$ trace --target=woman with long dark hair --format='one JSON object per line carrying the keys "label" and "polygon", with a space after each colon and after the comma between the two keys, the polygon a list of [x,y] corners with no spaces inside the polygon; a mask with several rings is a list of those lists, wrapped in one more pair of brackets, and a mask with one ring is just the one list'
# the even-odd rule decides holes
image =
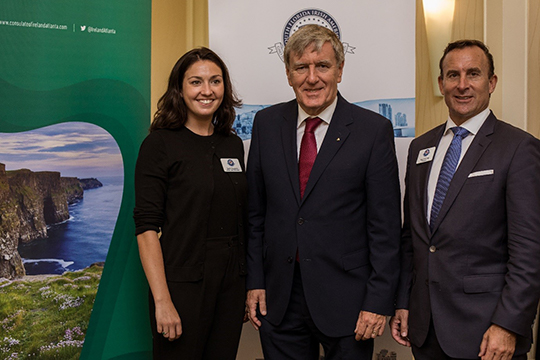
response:
{"label": "woman with long dark hair", "polygon": [[246,187],[243,143],[231,129],[236,115],[234,108],[242,104],[233,91],[227,67],[217,54],[206,48],[196,48],[179,58],[171,73],[167,90],[158,103],[158,109],[148,135],[141,146],[136,168],[135,179],[136,202],[134,216],[141,261],[150,287],[149,297],[154,359],[235,359],[244,316],[245,284],[245,217]]}

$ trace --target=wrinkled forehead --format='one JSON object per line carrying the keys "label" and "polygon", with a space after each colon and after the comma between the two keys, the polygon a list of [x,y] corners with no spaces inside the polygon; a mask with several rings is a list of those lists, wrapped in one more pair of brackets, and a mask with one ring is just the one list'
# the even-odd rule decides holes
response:
{"label": "wrinkled forehead", "polygon": [[454,68],[464,69],[471,68],[478,68],[487,71],[489,70],[489,61],[486,55],[483,50],[476,46],[470,46],[468,47],[454,49],[447,53],[442,63],[442,68],[443,72],[447,71]]}
{"label": "wrinkled forehead", "polygon": [[337,61],[337,58],[335,50],[332,45],[330,41],[323,41],[313,40],[306,46],[301,50],[297,51],[291,50],[289,57],[289,64],[286,65],[292,65],[296,60],[303,58],[307,54],[315,53],[320,54],[323,50],[323,48],[326,44],[330,49],[331,57],[329,60],[333,61]]}

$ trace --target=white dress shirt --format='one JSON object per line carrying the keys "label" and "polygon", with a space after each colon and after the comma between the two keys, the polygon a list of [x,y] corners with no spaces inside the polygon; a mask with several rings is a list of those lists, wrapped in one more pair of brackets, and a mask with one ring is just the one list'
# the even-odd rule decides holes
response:
{"label": "white dress shirt", "polygon": [[319,152],[321,146],[329,126],[331,120],[337,105],[337,95],[333,102],[325,109],[319,114],[314,116],[312,115],[308,115],[298,104],[297,143],[297,159],[299,159],[300,147],[306,124],[305,119],[312,117],[319,117],[323,122],[316,128],[314,133],[316,141],[317,148],[317,152]]}
{"label": "white dress shirt", "polygon": [[[446,127],[435,153],[431,170],[429,177],[427,193],[428,198],[427,217],[428,224],[429,223],[431,214],[431,209],[439,175],[445,155],[455,134],[450,129],[457,126],[450,117],[449,117],[446,123]],[[456,172],[462,160],[478,131],[490,114],[489,108],[486,108],[485,110],[473,117],[467,120],[462,124],[460,126],[468,130],[470,134],[462,140],[462,148],[460,158],[457,165]]]}

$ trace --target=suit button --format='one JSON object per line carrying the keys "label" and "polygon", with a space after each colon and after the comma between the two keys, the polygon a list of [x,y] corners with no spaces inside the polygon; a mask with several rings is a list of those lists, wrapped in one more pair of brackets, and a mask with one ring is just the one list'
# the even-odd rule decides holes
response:
{"label": "suit button", "polygon": [[432,253],[436,252],[436,250],[437,250],[435,246],[433,246],[433,245],[429,247],[429,251]]}
{"label": "suit button", "polygon": [[293,261],[293,257],[288,257],[287,260],[288,263],[292,263]]}
{"label": "suit button", "polygon": [[299,218],[298,221],[298,223],[299,225],[303,225],[304,221],[304,219],[303,218]]}

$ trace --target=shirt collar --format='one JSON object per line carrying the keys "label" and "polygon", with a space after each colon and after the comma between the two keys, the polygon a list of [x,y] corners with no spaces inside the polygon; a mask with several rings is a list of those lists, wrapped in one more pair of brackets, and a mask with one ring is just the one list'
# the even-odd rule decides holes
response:
{"label": "shirt collar", "polygon": [[[490,109],[486,107],[486,109],[473,117],[467,120],[462,124],[460,126],[468,130],[472,135],[476,135],[480,128],[488,117],[490,113]],[[448,118],[444,134],[446,135],[451,128],[457,126],[449,116]]]}
{"label": "shirt collar", "polygon": [[302,106],[298,105],[298,119],[297,128],[299,128],[302,123],[306,118],[313,117],[318,117],[324,122],[329,125],[336,108],[337,104],[337,95],[336,97],[332,103],[325,109],[319,114],[315,115],[315,116],[307,114],[301,107]]}

